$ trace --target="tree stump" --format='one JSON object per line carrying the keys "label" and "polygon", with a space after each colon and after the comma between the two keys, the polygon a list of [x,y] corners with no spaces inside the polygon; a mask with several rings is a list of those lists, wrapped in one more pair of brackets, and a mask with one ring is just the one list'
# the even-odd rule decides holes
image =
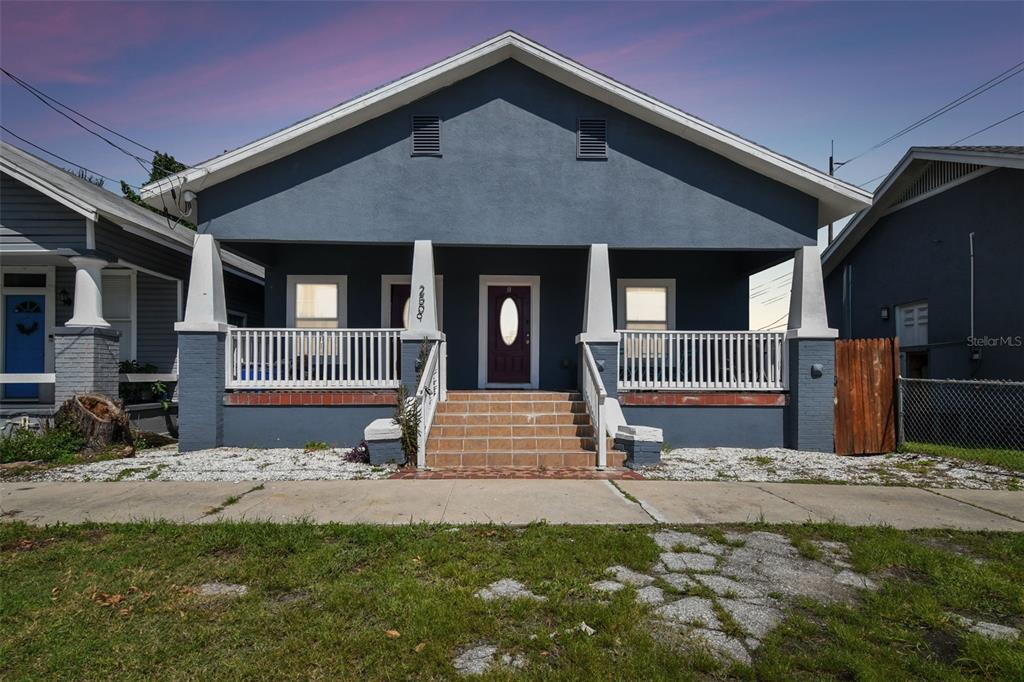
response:
{"label": "tree stump", "polygon": [[96,454],[112,447],[117,447],[121,449],[123,457],[133,457],[135,453],[134,441],[131,430],[129,415],[123,408],[122,403],[99,394],[84,394],[71,397],[61,406],[55,415],[55,426],[69,429],[80,436],[85,440],[85,450],[83,454],[87,456]]}

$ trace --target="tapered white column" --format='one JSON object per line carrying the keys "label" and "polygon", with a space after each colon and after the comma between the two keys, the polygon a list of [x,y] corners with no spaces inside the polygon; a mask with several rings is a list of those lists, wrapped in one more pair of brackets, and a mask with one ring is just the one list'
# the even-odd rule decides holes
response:
{"label": "tapered white column", "polygon": [[222,332],[228,329],[224,286],[223,267],[219,246],[213,236],[208,234],[196,235],[193,250],[188,292],[184,321],[175,324],[175,329],[179,331],[203,331]]}
{"label": "tapered white column", "polygon": [[73,315],[71,319],[66,322],[65,327],[111,327],[103,317],[102,294],[102,268],[108,264],[106,260],[90,256],[75,256],[68,259],[76,267]]}
{"label": "tapered white column", "polygon": [[800,248],[794,254],[792,285],[787,334],[792,338],[838,338],[838,331],[829,327],[827,317],[822,270],[818,247],[814,245]]}
{"label": "tapered white column", "polygon": [[618,335],[615,331],[612,304],[612,293],[610,276],[609,251],[607,244],[593,244],[590,248],[582,327],[582,332],[577,338],[577,342],[618,342]]}
{"label": "tapered white column", "polygon": [[412,269],[408,327],[402,334],[402,339],[439,339],[441,335],[438,325],[437,303],[432,242],[428,240],[415,240]]}

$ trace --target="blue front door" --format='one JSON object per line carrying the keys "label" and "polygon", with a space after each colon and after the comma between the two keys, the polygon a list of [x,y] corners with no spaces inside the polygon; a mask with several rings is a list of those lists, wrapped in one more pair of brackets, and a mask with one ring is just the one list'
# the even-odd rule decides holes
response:
{"label": "blue front door", "polygon": [[[45,369],[45,317],[44,313],[45,299],[44,295],[8,294],[4,297],[4,327],[4,373],[43,373]],[[4,397],[10,399],[38,399],[39,389],[38,384],[6,384],[4,388]]]}

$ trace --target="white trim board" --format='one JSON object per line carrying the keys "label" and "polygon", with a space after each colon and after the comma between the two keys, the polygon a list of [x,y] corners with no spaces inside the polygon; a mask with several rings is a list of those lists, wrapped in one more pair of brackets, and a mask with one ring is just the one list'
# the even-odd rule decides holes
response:
{"label": "white trim board", "polygon": [[[398,324],[390,319],[390,289],[393,284],[411,284],[411,275],[381,275],[381,328],[399,328]],[[437,319],[439,331],[443,331],[443,275],[435,275],[435,283]]]}
{"label": "white trim board", "polygon": [[[541,276],[493,275],[479,275],[478,336],[478,388],[516,388],[539,389],[541,331],[540,300]],[[529,286],[531,290],[530,302],[531,308],[531,323],[530,382],[525,384],[509,383],[488,383],[487,378],[488,350],[487,337],[487,322],[488,318],[487,291],[488,286]]]}
{"label": "white trim board", "polygon": [[286,301],[286,327],[295,328],[295,285],[299,283],[308,284],[337,284],[338,304],[338,328],[347,328],[347,275],[290,275],[286,277],[287,286]]}
{"label": "white trim board", "polygon": [[512,59],[581,93],[710,150],[757,172],[819,199],[819,226],[840,218],[870,204],[870,193],[711,124],[612,79],[512,31],[507,31],[444,60],[264,137],[143,187],[141,197],[154,206],[177,203],[166,198],[173,187],[179,193],[186,189],[199,191],[286,156],[414,101],[475,74],[506,59]]}

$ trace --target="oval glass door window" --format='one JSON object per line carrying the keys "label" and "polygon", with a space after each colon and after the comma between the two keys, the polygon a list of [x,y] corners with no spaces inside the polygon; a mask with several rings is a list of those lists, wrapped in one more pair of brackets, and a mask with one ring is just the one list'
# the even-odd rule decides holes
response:
{"label": "oval glass door window", "polygon": [[513,298],[509,296],[502,302],[499,315],[499,328],[502,340],[507,346],[511,346],[516,340],[519,332],[519,318],[518,307]]}

